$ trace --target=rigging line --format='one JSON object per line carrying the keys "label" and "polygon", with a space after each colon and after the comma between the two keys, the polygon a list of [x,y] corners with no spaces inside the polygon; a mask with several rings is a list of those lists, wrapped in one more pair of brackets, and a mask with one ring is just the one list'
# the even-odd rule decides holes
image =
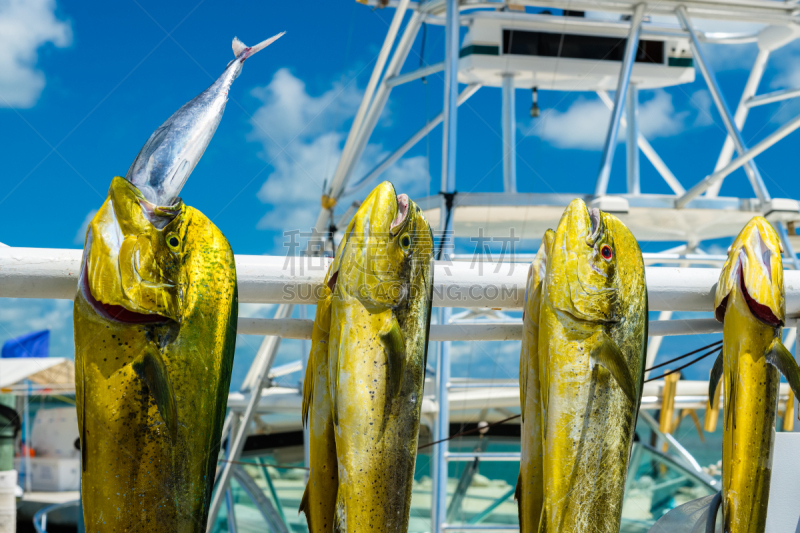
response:
{"label": "rigging line", "polygon": [[691,352],[687,353],[665,362],[651,367],[644,371],[648,372],[658,368],[665,366],[674,362],[695,354],[712,347],[716,347],[724,341],[721,340],[697,349]]}
{"label": "rigging line", "polygon": [[436,258],[438,260],[442,260],[443,248],[447,238],[447,228],[449,227],[450,219],[452,214],[454,199],[457,193],[455,190],[451,192],[440,192],[439,194],[443,196],[445,200],[445,222],[442,235],[440,237],[439,246]]}
{"label": "rigging line", "polygon": [[673,374],[694,364],[712,354],[721,352],[723,350],[721,348],[718,350],[713,350],[706,353],[688,363],[673,370],[667,372],[660,376],[653,378],[648,379],[643,382],[645,383],[661,379],[669,375]]}
{"label": "rigging line", "polygon": [[447,438],[438,440],[418,447],[419,450],[454,439],[466,435],[486,430],[490,428],[521,417],[521,413],[493,423],[486,426],[477,427],[470,430],[459,432]]}

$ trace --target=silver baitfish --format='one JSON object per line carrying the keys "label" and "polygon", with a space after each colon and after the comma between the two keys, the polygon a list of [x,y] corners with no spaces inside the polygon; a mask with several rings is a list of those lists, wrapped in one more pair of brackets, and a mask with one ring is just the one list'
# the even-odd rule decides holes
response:
{"label": "silver baitfish", "polygon": [[188,177],[204,153],[220,122],[227,102],[230,87],[241,71],[245,60],[283,36],[284,31],[250,48],[235,37],[231,47],[236,57],[229,64],[221,76],[207,89],[183,106],[152,133],[127,172],[126,179],[136,186],[150,203],[163,206],[172,205]]}

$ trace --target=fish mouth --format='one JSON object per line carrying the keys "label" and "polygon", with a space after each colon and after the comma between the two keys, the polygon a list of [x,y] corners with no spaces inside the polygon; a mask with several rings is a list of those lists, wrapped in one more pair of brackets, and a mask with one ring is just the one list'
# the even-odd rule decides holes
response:
{"label": "fish mouth", "polygon": [[[80,279],[80,286],[83,296],[96,313],[105,319],[124,324],[139,325],[164,324],[170,322],[170,319],[161,315],[140,313],[132,311],[122,306],[109,304],[97,300],[93,295],[86,275],[85,260]],[[84,257],[89,257],[87,252]]]}
{"label": "fish mouth", "polygon": [[329,280],[328,281],[327,285],[330,291],[333,292],[336,286],[338,280],[339,270],[336,270],[331,276]]}
{"label": "fish mouth", "polygon": [[396,196],[397,206],[397,214],[390,227],[390,233],[392,236],[396,235],[405,224],[408,219],[410,200],[406,194],[401,194]]}
{"label": "fish mouth", "polygon": [[588,213],[590,220],[590,233],[586,240],[590,246],[594,246],[600,236],[601,226],[601,219],[600,212],[598,208],[587,209]]}
{"label": "fish mouth", "polygon": [[740,286],[748,306],[753,315],[764,323],[774,327],[778,327],[783,325],[782,321],[777,317],[775,315],[769,306],[761,304],[751,297],[746,287],[742,270],[740,268],[739,278]]}
{"label": "fish mouth", "polygon": [[[752,297],[748,290],[745,282],[744,269],[746,258],[745,250],[741,249],[738,255],[735,267],[737,271],[735,274],[738,283],[750,312],[759,320],[772,327],[778,327],[783,325],[783,321],[777,317],[769,306],[759,303],[756,299]],[[718,321],[723,322],[730,294],[727,294],[717,307],[715,311],[715,315]],[[768,273],[768,280],[772,281],[770,256],[766,255],[756,254],[760,264]]]}

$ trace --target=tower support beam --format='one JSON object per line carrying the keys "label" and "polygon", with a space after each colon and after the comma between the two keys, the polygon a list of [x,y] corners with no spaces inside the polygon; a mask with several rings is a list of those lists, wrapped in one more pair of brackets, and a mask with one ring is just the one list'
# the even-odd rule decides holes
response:
{"label": "tower support beam", "polygon": [[515,105],[515,95],[514,78],[513,74],[504,74],[502,78],[502,131],[503,153],[503,178],[504,192],[511,193],[517,193],[516,180],[516,128]]}
{"label": "tower support beam", "polygon": [[[695,61],[705,80],[714,102],[737,152],[744,155],[747,150],[739,129],[736,125],[733,117],[725,101],[715,77],[709,66],[701,48],[697,35],[686,13],[685,7],[679,6],[675,12],[683,28],[690,35],[690,43]],[[764,203],[768,202],[771,198],[767,191],[762,178],[753,160],[746,162],[745,170],[752,187],[758,198]]]}
{"label": "tower support beam", "polygon": [[628,36],[616,92],[614,105],[603,152],[601,164],[596,184],[595,195],[602,196],[606,194],[615,150],[620,123],[622,117],[627,91],[636,54],[638,48],[641,25],[644,14],[645,3],[640,3],[635,7]]}

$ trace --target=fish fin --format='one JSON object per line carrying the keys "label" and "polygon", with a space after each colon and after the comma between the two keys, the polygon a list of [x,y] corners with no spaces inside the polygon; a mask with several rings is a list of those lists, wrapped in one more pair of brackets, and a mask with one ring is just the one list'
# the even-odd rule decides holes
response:
{"label": "fish fin", "polygon": [[604,332],[600,331],[595,335],[598,336],[597,342],[593,343],[593,347],[590,355],[596,362],[606,368],[620,387],[631,403],[636,403],[636,389],[628,368],[625,362],[624,357],[616,343]]}
{"label": "fish fin", "polygon": [[800,370],[793,356],[783,344],[780,336],[776,336],[767,350],[766,355],[766,360],[780,371],[786,378],[796,397],[800,397]]}
{"label": "fish fin", "polygon": [[302,421],[304,426],[308,428],[310,407],[313,401],[316,366],[313,347],[312,346],[306,366],[302,390]]}
{"label": "fish fin", "polygon": [[133,361],[132,366],[134,371],[146,384],[166,425],[170,435],[174,442],[177,437],[177,409],[173,390],[165,364],[159,351],[149,345],[145,352]]}
{"label": "fish fin", "polygon": [[233,53],[235,57],[238,57],[247,47],[242,41],[237,38],[239,37],[234,37],[232,44]]}
{"label": "fish fin", "polygon": [[521,474],[521,470],[518,476],[517,483],[515,489],[514,498],[517,503],[518,517],[518,521],[521,526],[522,523],[522,515],[521,492],[521,487],[522,483]]}
{"label": "fish fin", "polygon": [[282,32],[251,47],[246,46],[242,41],[235,37],[232,43],[233,53],[238,60],[241,56],[242,61],[253,55],[259,51],[265,48],[283,36],[287,32]]}
{"label": "fish fin", "polygon": [[346,512],[343,494],[342,495],[341,487],[337,492],[337,498],[334,518],[333,523],[333,533],[347,533]]}
{"label": "fish fin", "polygon": [[311,521],[312,521],[310,513],[308,512],[309,504],[309,487],[312,481],[311,482],[310,478],[306,485],[300,504],[298,511],[298,514],[302,512],[305,515],[309,532],[314,532],[315,530],[312,525]]}
{"label": "fish fin", "polygon": [[715,396],[717,386],[723,374],[723,355],[721,351],[720,351],[713,365],[709,378],[709,396],[711,402]]}
{"label": "fish fin", "polygon": [[520,399],[521,412],[520,413],[522,422],[524,423],[525,419],[524,415],[526,402],[527,380],[527,363],[525,353],[521,353],[520,360],[519,377]]}
{"label": "fish fin", "polygon": [[82,472],[86,472],[87,466],[87,453],[85,421],[86,417],[86,394],[85,390],[87,383],[85,372],[85,355],[76,352],[76,361],[80,356],[80,361],[76,366],[76,382],[79,386],[76,389],[76,399],[78,406],[77,410],[79,427],[80,447],[81,462]]}
{"label": "fish fin", "polygon": [[543,507],[541,511],[540,520],[539,522],[538,533],[546,533],[547,531],[547,517],[545,508]]}
{"label": "fish fin", "polygon": [[406,358],[405,342],[402,331],[396,317],[393,313],[388,331],[380,333],[379,337],[381,342],[386,350],[388,363],[389,377],[389,388],[392,398],[398,395],[401,389],[404,377]]}

